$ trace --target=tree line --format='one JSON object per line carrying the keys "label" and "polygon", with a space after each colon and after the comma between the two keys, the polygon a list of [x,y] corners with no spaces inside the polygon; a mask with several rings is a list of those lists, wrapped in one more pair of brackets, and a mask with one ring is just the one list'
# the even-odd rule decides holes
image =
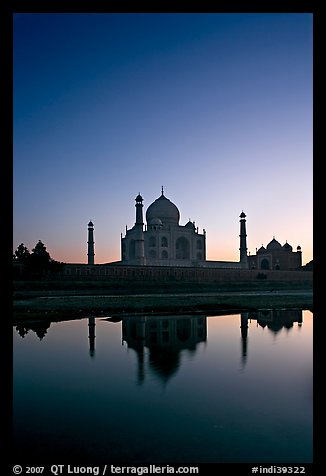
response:
{"label": "tree line", "polygon": [[30,253],[29,249],[22,243],[18,246],[13,255],[14,271],[14,278],[30,279],[37,278],[58,273],[60,272],[64,263],[54,260],[50,255],[42,241],[40,239]]}

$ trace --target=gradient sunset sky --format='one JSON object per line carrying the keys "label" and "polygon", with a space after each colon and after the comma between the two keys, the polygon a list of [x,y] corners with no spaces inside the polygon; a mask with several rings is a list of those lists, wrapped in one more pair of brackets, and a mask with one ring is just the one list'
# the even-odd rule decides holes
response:
{"label": "gradient sunset sky", "polygon": [[120,234],[135,223],[135,198],[140,192],[144,199],[144,217],[147,208],[161,193],[162,185],[166,196],[179,208],[182,226],[190,219],[207,235],[207,259],[239,261],[239,216],[243,209],[247,216],[247,245],[251,254],[274,237],[283,245],[287,241],[295,248],[301,245],[304,265],[313,258],[313,15],[308,13],[122,13],[118,14],[104,13],[16,13],[14,17],[14,160],[14,211],[13,215],[14,249],[22,242],[31,250],[40,239],[57,261],[87,263],[87,223],[92,219],[94,226],[96,264],[120,260]]}

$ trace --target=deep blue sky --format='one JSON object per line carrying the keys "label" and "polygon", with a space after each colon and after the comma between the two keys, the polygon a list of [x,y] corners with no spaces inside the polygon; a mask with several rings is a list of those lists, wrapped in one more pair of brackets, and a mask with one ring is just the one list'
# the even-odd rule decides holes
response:
{"label": "deep blue sky", "polygon": [[312,125],[312,34],[313,14],[292,13],[224,14],[215,13],[93,14],[14,14],[14,250],[22,241],[30,250],[41,239],[54,259],[70,262],[87,262],[87,223],[91,218],[95,225],[96,263],[120,260],[120,235],[135,222],[134,198],[140,192],[144,199],[144,211],[159,195],[163,184],[166,196],[179,207],[182,225],[190,219],[207,232],[207,259],[239,260],[239,215],[243,209],[247,215],[248,250],[253,254],[256,248],[267,244],[274,236],[283,245],[286,240],[294,247],[302,246],[304,264],[312,259],[312,176],[313,170]]}

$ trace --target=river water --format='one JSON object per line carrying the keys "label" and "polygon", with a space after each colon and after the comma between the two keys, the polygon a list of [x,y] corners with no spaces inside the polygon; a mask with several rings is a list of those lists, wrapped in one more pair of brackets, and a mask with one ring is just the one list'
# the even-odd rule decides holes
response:
{"label": "river water", "polygon": [[137,464],[250,463],[310,463],[313,459],[312,424],[313,400],[312,386],[313,358],[313,316],[311,310],[275,310],[212,316],[199,315],[149,316],[125,316],[119,319],[96,317],[58,322],[34,322],[14,327],[13,391],[14,431],[14,453],[23,460],[39,464],[45,461],[55,464],[79,462]]}

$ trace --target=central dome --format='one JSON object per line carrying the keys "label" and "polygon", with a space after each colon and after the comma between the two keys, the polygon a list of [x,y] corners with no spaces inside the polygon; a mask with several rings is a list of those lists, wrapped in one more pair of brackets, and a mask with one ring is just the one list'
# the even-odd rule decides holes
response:
{"label": "central dome", "polygon": [[267,250],[273,250],[282,249],[282,245],[273,237],[273,238],[267,246]]}
{"label": "central dome", "polygon": [[151,204],[148,208],[146,212],[146,220],[149,225],[152,219],[160,219],[163,224],[174,224],[179,225],[180,214],[178,209],[175,204],[173,204],[170,200],[166,198],[162,191],[162,195]]}

